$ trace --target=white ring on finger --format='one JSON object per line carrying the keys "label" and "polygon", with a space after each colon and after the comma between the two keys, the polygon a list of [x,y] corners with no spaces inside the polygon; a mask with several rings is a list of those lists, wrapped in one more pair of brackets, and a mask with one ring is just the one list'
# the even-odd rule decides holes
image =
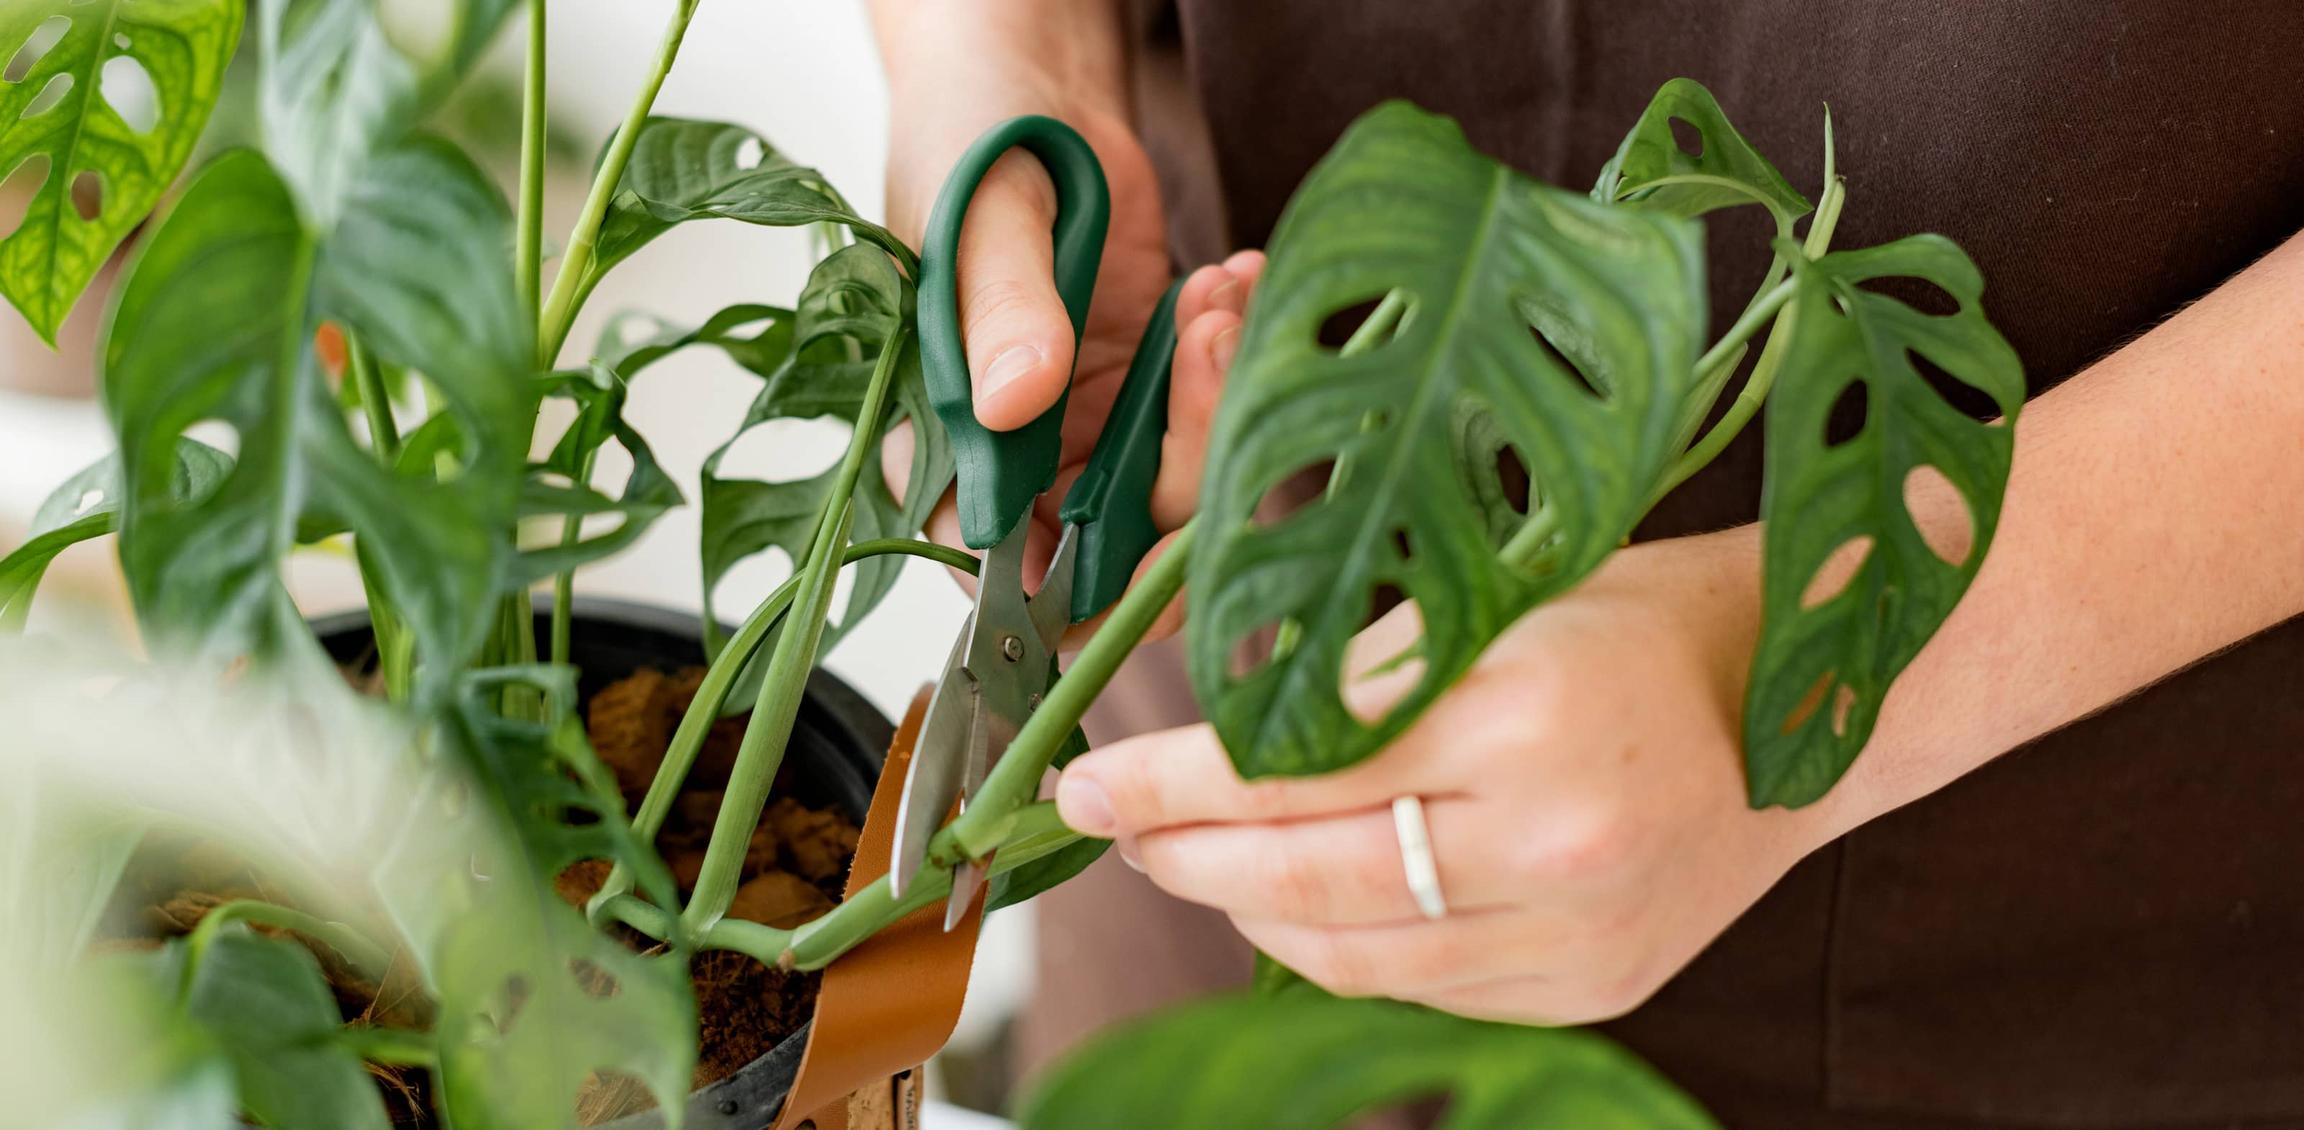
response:
{"label": "white ring on finger", "polygon": [[1429,920],[1440,920],[1448,914],[1448,908],[1443,895],[1422,802],[1416,795],[1403,795],[1392,802],[1395,830],[1407,885],[1422,915]]}

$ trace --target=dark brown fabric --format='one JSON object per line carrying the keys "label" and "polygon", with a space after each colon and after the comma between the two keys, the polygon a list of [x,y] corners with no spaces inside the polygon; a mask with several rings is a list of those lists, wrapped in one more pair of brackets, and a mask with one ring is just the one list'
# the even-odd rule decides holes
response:
{"label": "dark brown fabric", "polygon": [[[1676,74],[1701,79],[1794,183],[1812,190],[1819,178],[1822,103],[1831,102],[1851,200],[1836,245],[1860,246],[1918,230],[1943,231],[1973,252],[1988,278],[1987,307],[2026,360],[2035,391],[2074,373],[2304,227],[2304,4],[2280,0],[1182,0],[1173,29],[1204,108],[1224,210],[1171,211],[1176,247],[1198,261],[1212,248],[1261,244],[1293,186],[1355,113],[1398,95],[1459,117],[1477,144],[1538,178],[1586,187],[1656,86]],[[1878,821],[1802,865],[1650,1005],[1609,1027],[1736,1127],[1934,1130],[1964,1127],[2304,1127],[2304,627],[2291,623]],[[1650,521],[1650,537],[1718,527],[1755,517],[1760,463],[1756,428]],[[1714,224],[1716,325],[1724,325],[1765,265],[1758,218],[1735,215]]]}

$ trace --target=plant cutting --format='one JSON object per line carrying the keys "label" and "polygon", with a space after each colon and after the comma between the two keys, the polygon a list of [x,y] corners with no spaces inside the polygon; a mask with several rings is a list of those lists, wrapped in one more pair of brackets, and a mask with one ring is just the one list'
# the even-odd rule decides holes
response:
{"label": "plant cutting", "polygon": [[[1183,587],[1194,688],[1243,776],[1322,773],[1360,761],[1402,731],[1513,620],[1589,575],[1646,512],[1768,407],[1766,613],[1743,724],[1752,802],[1802,805],[1824,794],[1863,746],[1888,685],[1957,602],[1991,541],[2012,433],[1951,409],[1914,357],[2018,410],[2022,373],[1981,312],[1976,269],[1948,242],[1924,235],[1852,252],[1831,246],[1846,191],[1831,162],[1813,210],[1691,81],[1667,83],[1587,195],[1535,183],[1471,149],[1452,123],[1399,103],[1370,110],[1301,186],[1277,235],[1212,439],[1201,513],[1118,597],[1088,643],[967,772],[965,809],[945,820],[951,791],[923,790],[893,875],[852,874],[839,902],[788,922],[735,914],[753,847],[806,715],[820,653],[876,605],[905,555],[977,571],[973,555],[912,538],[955,474],[972,545],[1000,545],[1046,477],[973,452],[1001,441],[950,412],[953,349],[935,239],[924,256],[852,210],[832,186],[742,127],[652,114],[698,3],[678,0],[631,112],[604,147],[580,217],[548,260],[541,225],[545,2],[530,0],[523,174],[511,202],[453,145],[416,128],[517,8],[504,0],[465,0],[442,50],[422,58],[391,41],[366,0],[307,0],[256,9],[265,141],[193,171],[129,265],[105,326],[102,389],[120,453],[69,481],[0,568],[0,623],[20,627],[39,574],[65,545],[111,532],[153,650],[200,672],[300,688],[280,709],[339,703],[320,638],[287,601],[279,568],[295,545],[348,541],[365,583],[371,674],[404,758],[476,804],[420,810],[416,830],[481,821],[490,867],[442,848],[316,912],[254,897],[206,910],[149,958],[174,974],[148,1011],[197,1046],[265,1048],[292,1031],[336,1058],[420,1072],[431,1112],[451,1125],[556,1125],[610,1073],[633,1080],[667,1122],[699,1120],[695,968],[733,955],[782,974],[820,971],[926,913],[951,923],[1028,898],[1079,872],[1106,846],[1066,829],[1037,791],[1077,742],[1077,720]],[[1268,996],[1199,1005],[1092,1048],[1026,1109],[1030,1126],[1329,1125],[1386,1100],[1452,1091],[1455,1125],[1704,1125],[1703,1114],[1627,1056],[1587,1034],[1482,1024],[1386,1002],[1339,1000],[1272,970]],[[28,59],[0,91],[0,176],[42,162],[30,210],[0,249],[0,291],[50,334],[93,269],[180,175],[244,16],[233,0],[113,0],[0,16],[0,41]],[[601,676],[572,596],[575,571],[635,539],[681,496],[622,410],[631,384],[656,360],[687,347],[717,348],[762,381],[735,435],[775,420],[832,417],[853,427],[839,464],[800,483],[721,477],[725,446],[702,466],[703,659],[636,778],[599,759]],[[562,358],[576,315],[609,272],[677,224],[711,220],[820,228],[829,248],[792,304],[733,306],[693,326],[623,318],[581,365]],[[358,1070],[295,1074],[241,1053],[220,1109],[278,1125],[380,1125],[384,1099]],[[1732,325],[1708,332],[1700,216],[1749,204],[1773,220],[1775,260]],[[1416,643],[1379,666],[1417,677],[1374,715],[1345,706],[1347,647],[1374,612],[1397,600],[1414,606]],[[423,1005],[392,1026],[331,1016],[322,967],[404,959]],[[963,165],[980,170],[1021,139],[1057,172],[1067,218],[1092,215],[1102,180],[1054,122],[995,131]],[[1973,541],[1953,559],[1927,544],[1903,507],[1907,479],[1945,476],[1968,503]],[[794,577],[725,631],[708,596],[735,563],[774,547],[795,561]],[[491,932],[457,920],[477,872],[542,892],[583,866],[582,905],[530,897]],[[120,58],[143,68],[161,92],[161,122],[122,143],[96,74]],[[866,469],[898,420],[918,436],[901,499]],[[1060,608],[1066,622],[1114,595],[1141,543]],[[1893,277],[1941,287],[1955,310],[1927,315],[1874,286]],[[668,829],[684,818],[704,845],[689,869],[667,864]],[[1267,499],[1308,475],[1325,484],[1287,517],[1268,518]],[[296,1011],[216,1007],[293,985]],[[935,707],[915,767],[950,753]],[[620,486],[596,482],[610,448],[632,464]],[[340,376],[315,347],[324,330],[346,342]],[[92,211],[69,195],[86,176],[109,188]],[[1038,684],[1044,652],[1004,656]],[[539,411],[558,400],[573,418],[553,435]],[[703,765],[725,784],[695,805]],[[529,590],[551,583],[540,627]]]}

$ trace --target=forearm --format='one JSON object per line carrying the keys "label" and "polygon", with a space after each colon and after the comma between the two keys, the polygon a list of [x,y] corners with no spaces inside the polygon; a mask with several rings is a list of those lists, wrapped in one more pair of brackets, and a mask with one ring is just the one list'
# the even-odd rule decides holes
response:
{"label": "forearm", "polygon": [[[1996,539],[1965,599],[1891,690],[1872,740],[1843,781],[1812,816],[1832,836],[1934,790],[2024,742],[2095,711],[2304,609],[2304,525],[2295,514],[2304,489],[2304,331],[2297,295],[2304,294],[2304,237],[2297,238],[2164,324],[2030,403],[2019,418],[2014,466]],[[1723,695],[1741,699],[1743,671],[1758,625],[1758,530],[1748,526],[1660,551],[1651,567],[1707,577],[1714,590],[1691,598],[1690,614],[1720,642]],[[1913,499],[1917,521],[1931,532],[1965,528],[1965,505],[1941,481]]]}
{"label": "forearm", "polygon": [[920,99],[956,93],[946,84],[970,76],[1051,84],[1068,92],[1093,92],[1119,106],[1124,92],[1125,53],[1119,0],[871,0],[869,8],[895,105],[917,104]]}

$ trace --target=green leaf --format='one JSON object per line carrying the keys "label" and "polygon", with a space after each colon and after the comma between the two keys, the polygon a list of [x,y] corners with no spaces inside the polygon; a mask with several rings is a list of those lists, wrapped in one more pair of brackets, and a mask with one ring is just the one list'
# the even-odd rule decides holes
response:
{"label": "green leaf", "polygon": [[[0,291],[50,344],[79,296],[125,236],[144,221],[183,169],[216,102],[240,35],[244,6],[241,0],[101,0],[68,4],[60,0],[20,0],[0,10],[0,55],[10,56],[65,29],[17,82],[0,82],[0,182],[42,160],[46,166],[17,229],[0,243]],[[106,72],[122,75],[139,70],[152,90],[154,106],[132,104],[119,76],[106,94]],[[75,182],[85,176],[96,180],[93,195],[75,192]],[[38,114],[26,111],[53,98]]]}
{"label": "green leaf", "polygon": [[[1733,127],[1709,91],[1692,79],[1676,78],[1663,85],[1601,173],[1591,198],[1604,203],[1630,201],[1671,214],[1692,217],[1721,208],[1756,203],[1766,208],[1777,221],[1780,234],[1788,234],[1791,221],[1811,211],[1811,204]],[[1671,130],[1675,120],[1691,128],[1697,138],[1695,155],[1682,148]]]}
{"label": "green leaf", "polygon": [[314,289],[319,316],[347,325],[388,365],[420,371],[445,399],[457,423],[459,474],[439,483],[431,465],[388,470],[355,444],[334,408],[315,403],[305,456],[314,470],[315,501],[354,530],[381,588],[414,636],[422,663],[419,697],[428,697],[476,651],[488,631],[487,613],[503,588],[514,585],[511,536],[538,394],[530,374],[535,348],[504,250],[511,240],[511,211],[487,176],[447,142],[419,137],[378,153],[365,165],[319,258]]}
{"label": "green leaf", "polygon": [[[667,1110],[678,1111],[685,1100],[695,1059],[696,1010],[684,960],[675,954],[641,956],[594,929],[553,891],[552,877],[579,859],[606,859],[627,864],[657,905],[672,905],[671,877],[660,859],[631,832],[612,778],[583,739],[572,669],[537,667],[475,671],[459,688],[447,744],[469,774],[480,805],[458,805],[453,792],[437,799],[443,827],[463,826],[457,812],[485,815],[484,850],[458,869],[449,858],[407,867],[402,874],[431,877],[426,889],[388,894],[429,956],[428,971],[440,997],[440,1105],[447,1121],[463,1130],[568,1125],[586,1078],[595,1070],[617,1071],[643,1082]],[[503,689],[514,682],[541,690],[548,721],[540,724],[504,718],[494,709]]]}
{"label": "green leaf", "polygon": [[[0,635],[22,630],[32,597],[50,561],[71,545],[116,531],[123,492],[117,455],[109,455],[65,481],[44,502],[34,516],[27,541],[0,559]],[[178,439],[176,468],[169,487],[171,497],[181,503],[203,499],[231,470],[231,457],[191,439]]]}
{"label": "green leaf", "polygon": [[[1471,149],[1453,122],[1396,102],[1365,114],[1306,181],[1283,217],[1211,438],[1197,545],[1190,566],[1189,662],[1197,697],[1244,776],[1312,773],[1357,762],[1399,733],[1519,614],[1582,576],[1626,537],[1667,463],[1674,417],[1702,338],[1705,308],[1699,232],[1694,222],[1654,211],[1606,206],[1533,182]],[[1361,722],[1339,698],[1345,648],[1388,588],[1414,600],[1423,620],[1423,679],[1381,719]],[[1540,570],[1501,559],[1493,493],[1462,470],[1505,444],[1527,463],[1553,533],[1541,543]],[[1390,339],[1351,356],[1323,347],[1318,337],[1330,317],[1399,290],[1410,306]],[[1257,521],[1267,497],[1305,472],[1348,461],[1351,470],[1323,498],[1276,522]],[[1231,666],[1242,645],[1278,625],[1291,646],[1246,673]],[[1467,411],[1488,417],[1479,428],[1462,426]]]}
{"label": "green leaf", "polygon": [[256,5],[263,64],[259,101],[265,149],[313,225],[323,231],[335,223],[369,156],[409,126],[417,108],[417,79],[412,64],[391,42],[378,20],[374,0],[282,0]]}
{"label": "green leaf", "polygon": [[[281,596],[276,569],[299,531],[350,528],[409,627],[424,663],[419,695],[436,695],[483,638],[486,610],[505,581],[534,391],[525,378],[530,346],[506,264],[493,251],[507,239],[509,214],[481,173],[445,144],[418,140],[389,150],[368,163],[344,199],[354,205],[323,249],[301,224],[283,180],[254,153],[230,153],[201,174],[131,267],[106,338],[104,393],[121,443],[124,489],[122,559],[144,623],[216,657],[261,652],[304,633]],[[322,316],[341,321],[373,343],[386,361],[422,370],[448,400],[465,441],[454,480],[434,483],[431,467],[396,474],[358,447],[313,361],[310,338]],[[194,502],[176,498],[167,475],[178,439],[195,422],[214,419],[237,430],[237,465],[216,489]]]}
{"label": "green leaf", "polygon": [[1383,1106],[1439,1095],[1451,1096],[1441,1130],[1524,1130],[1533,1126],[1592,1130],[1700,1130],[1717,1124],[1638,1059],[1591,1032],[1483,1023],[1396,1002],[1292,991],[1271,997],[1243,995],[1218,998],[1170,1010],[1097,1039],[1062,1063],[1022,1108],[1023,1130],[1169,1130],[1174,1127],[1252,1126],[1268,1130],[1325,1130]]}
{"label": "green leaf", "polygon": [[[294,941],[262,937],[238,926],[219,934],[199,960],[183,1003],[189,1017],[223,1049],[232,1065],[242,1106],[266,1126],[320,1130],[381,1130],[388,1125],[380,1094],[358,1055],[333,1039],[342,1025],[337,1003],[312,953]],[[185,961],[184,942],[179,938],[168,945],[172,962]]]}
{"label": "green leaf", "polygon": [[[203,171],[143,246],[127,274],[104,336],[102,391],[121,447],[121,560],[143,625],[213,658],[264,651],[305,632],[278,583],[277,563],[291,546],[302,497],[295,456],[305,415],[299,394],[317,386],[310,359],[305,301],[314,255],[284,185],[260,157],[244,151],[225,155]],[[194,500],[176,490],[179,441],[187,427],[204,420],[219,420],[237,430],[237,463],[215,488]]]}
{"label": "green leaf", "polygon": [[[713,594],[721,579],[741,561],[770,548],[782,549],[794,563],[804,560],[826,495],[836,485],[837,467],[806,479],[780,482],[724,478],[718,472],[727,453],[749,430],[774,420],[830,418],[855,426],[881,342],[899,325],[908,307],[908,287],[887,258],[864,245],[838,249],[815,268],[791,319],[773,319],[752,339],[732,336],[739,322],[716,336],[695,338],[719,346],[766,381],[733,436],[705,459],[700,476],[704,623],[717,625]],[[894,407],[880,434],[904,419],[913,421],[914,453],[902,505],[879,474],[867,472],[858,483],[852,533],[854,541],[903,536],[919,531],[953,476],[949,445],[928,401],[917,357],[908,345],[892,389]],[[902,567],[902,559],[887,555],[853,565],[850,593],[828,640],[862,621],[892,587]]]}
{"label": "green leaf", "polygon": [[790,163],[755,132],[733,124],[654,116],[643,125],[611,206],[603,221],[585,286],[587,290],[614,266],[678,224],[698,219],[725,218],[759,225],[785,227],[827,222],[843,225],[914,272],[917,262],[911,250],[884,228],[862,219],[816,170]]}
{"label": "green leaf", "polygon": [[[521,552],[514,574],[516,584],[531,583],[618,551],[639,538],[660,515],[684,501],[676,483],[662,470],[645,440],[622,419],[626,386],[622,378],[602,364],[587,371],[554,374],[549,394],[577,401],[578,415],[546,461],[532,467],[521,498],[521,518],[615,515],[622,520],[612,529],[591,534],[571,544],[561,542]],[[619,498],[611,500],[589,487],[554,483],[550,475],[572,484],[580,476],[586,457],[612,440],[622,446],[633,464]]]}
{"label": "green leaf", "polygon": [[[1743,732],[1751,803],[1799,806],[1820,797],[1846,769],[1869,737],[1889,684],[1940,626],[1976,574],[1996,528],[2012,456],[2013,420],[2025,395],[2021,363],[1981,310],[1982,277],[1967,256],[1942,236],[1922,235],[1863,250],[1837,252],[1795,266],[1796,293],[1785,313],[1792,338],[1766,412],[1763,626],[1745,704]],[[1972,536],[1961,560],[1946,560],[1922,537],[1905,505],[1907,481],[1923,466],[1943,475],[1966,501]],[[1989,395],[2005,419],[1984,424],[1952,405],[1917,369],[1915,357]],[[1929,315],[1866,284],[1887,280],[1924,280],[1948,293],[1958,308],[1950,314]],[[1865,413],[1862,429],[1840,443],[1826,442],[1833,407],[1855,386],[1861,386]],[[1862,563],[1836,594],[1809,590],[1829,557],[1862,551]]]}

